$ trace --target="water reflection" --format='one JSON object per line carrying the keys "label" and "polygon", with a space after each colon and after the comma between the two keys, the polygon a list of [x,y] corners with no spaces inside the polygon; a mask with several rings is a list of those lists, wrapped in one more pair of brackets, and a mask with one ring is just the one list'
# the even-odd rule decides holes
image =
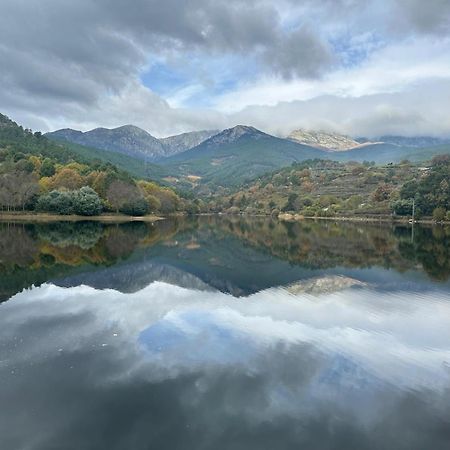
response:
{"label": "water reflection", "polygon": [[207,217],[189,220],[175,219],[152,224],[104,225],[97,223],[64,223],[44,225],[2,225],[0,232],[0,290],[4,300],[0,309],[0,448],[11,449],[216,449],[449,449],[450,438],[450,337],[449,228],[417,228],[413,240],[410,228],[323,222],[286,224],[265,219],[251,220]]}
{"label": "water reflection", "polygon": [[407,282],[417,289],[428,280],[431,285],[434,280],[447,284],[450,276],[450,227],[417,227],[413,240],[410,228],[405,226],[367,225],[324,222],[283,223],[264,219],[253,220],[203,217],[195,219],[167,220],[153,224],[135,223],[120,225],[105,225],[98,223],[65,223],[29,225],[0,224],[0,300],[5,300],[23,288],[49,281],[65,286],[88,285],[99,288],[112,288],[127,292],[136,291],[157,280],[195,289],[217,289],[237,296],[248,295],[263,289],[329,274],[342,275],[391,289],[406,288]]}
{"label": "water reflection", "polygon": [[448,448],[450,407],[450,303],[446,292],[381,294],[368,288],[348,289],[338,293],[294,295],[283,288],[267,289],[242,300],[220,292],[201,292],[157,282],[133,294],[124,294],[114,290],[98,290],[84,286],[69,288],[47,285],[19,294],[1,306],[1,405],[9,405],[0,412],[0,448],[107,448],[111,449],[178,448],[339,448],[352,449],[405,448]]}

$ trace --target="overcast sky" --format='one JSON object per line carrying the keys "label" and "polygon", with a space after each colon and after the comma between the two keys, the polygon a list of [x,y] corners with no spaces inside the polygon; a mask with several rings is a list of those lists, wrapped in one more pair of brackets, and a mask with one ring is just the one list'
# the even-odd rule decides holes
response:
{"label": "overcast sky", "polygon": [[430,135],[450,135],[450,0],[86,0],[0,0],[0,110],[25,126],[44,131],[67,127],[85,130],[99,126],[112,127],[132,123],[159,137],[186,131],[229,127],[240,123],[252,125],[268,132],[283,135],[296,128],[319,129],[359,136],[375,136],[385,134]]}

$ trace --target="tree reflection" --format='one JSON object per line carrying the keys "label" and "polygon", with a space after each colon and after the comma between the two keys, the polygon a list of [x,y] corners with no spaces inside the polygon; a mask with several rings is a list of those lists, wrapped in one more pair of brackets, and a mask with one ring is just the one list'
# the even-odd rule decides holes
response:
{"label": "tree reflection", "polygon": [[[77,273],[99,266],[109,266],[128,259],[141,252],[145,252],[146,258],[156,255],[174,266],[183,265],[184,269],[200,277],[204,274],[204,281],[217,286],[231,286],[233,275],[237,271],[243,285],[248,281],[257,290],[255,275],[263,257],[266,265],[278,260],[313,271],[335,268],[360,268],[379,267],[404,272],[408,270],[424,271],[432,279],[445,282],[450,276],[450,227],[415,227],[414,236],[410,227],[378,224],[347,223],[328,221],[310,221],[287,223],[265,218],[223,217],[176,218],[152,224],[137,222],[118,225],[93,222],[37,224],[0,224],[0,299],[4,300],[25,287]],[[150,254],[146,249],[157,246]]]}

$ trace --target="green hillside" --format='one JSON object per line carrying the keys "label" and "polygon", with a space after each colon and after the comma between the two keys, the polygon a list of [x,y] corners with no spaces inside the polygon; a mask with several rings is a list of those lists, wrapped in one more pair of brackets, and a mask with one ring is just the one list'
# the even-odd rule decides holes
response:
{"label": "green hillside", "polygon": [[308,159],[320,157],[325,158],[330,154],[319,150],[283,139],[274,137],[253,129],[232,140],[227,140],[225,133],[233,132],[234,128],[221,133],[193,149],[160,162],[172,176],[185,177],[199,177],[202,183],[226,186],[236,185],[252,179],[263,174],[291,164]]}
{"label": "green hillside", "polygon": [[85,161],[99,161],[112,164],[122,170],[126,171],[137,178],[150,178],[159,180],[160,179],[167,175],[165,169],[160,166],[143,161],[137,158],[119,153],[81,145],[64,141],[59,141],[53,138],[49,138],[57,145],[69,150],[73,154]]}
{"label": "green hillside", "polygon": [[442,220],[450,209],[450,193],[448,180],[450,179],[450,156],[444,155],[436,157],[424,167],[406,161],[396,164],[377,165],[369,163],[348,162],[344,163],[328,160],[317,160],[303,161],[262,176],[238,188],[230,189],[225,193],[217,193],[208,199],[207,207],[216,212],[277,215],[281,212],[311,216],[321,216],[390,215],[394,213],[400,215],[411,215],[414,198],[416,216],[432,216],[437,220]]}
{"label": "green hillside", "polygon": [[[0,114],[0,210],[46,212],[68,215],[72,214],[88,216],[98,215],[102,212],[122,213],[132,215],[143,215],[150,212],[169,213],[182,208],[181,199],[171,190],[142,179],[150,177],[151,167],[148,171],[145,162],[137,162],[131,158],[80,146],[51,141],[39,132],[35,133],[18,125],[7,117]],[[111,162],[120,162],[120,169]]]}

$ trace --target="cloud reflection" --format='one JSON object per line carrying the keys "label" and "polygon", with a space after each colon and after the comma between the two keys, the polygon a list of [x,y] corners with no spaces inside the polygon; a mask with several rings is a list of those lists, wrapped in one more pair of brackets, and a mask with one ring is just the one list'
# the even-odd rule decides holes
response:
{"label": "cloud reflection", "polygon": [[[181,443],[188,442],[192,448],[228,448],[239,441],[237,448],[269,448],[282,436],[283,448],[314,444],[313,448],[329,448],[334,439],[341,439],[341,448],[378,448],[385,437],[398,444],[395,448],[440,448],[446,435],[425,427],[445,425],[449,413],[450,303],[444,292],[390,294],[369,289],[352,289],[313,296],[303,293],[295,295],[282,288],[274,288],[240,299],[222,293],[190,290],[156,281],[137,293],[125,294],[110,289],[98,290],[84,286],[65,288],[47,284],[18,294],[0,306],[1,374],[0,402],[11,406],[0,413],[0,443],[7,448],[23,448],[49,448],[64,439],[73,439],[74,448],[146,448],[150,442],[159,444],[157,448],[184,448]],[[424,427],[416,432],[423,441],[415,441],[414,423],[420,416]],[[103,428],[112,435],[101,437]],[[53,424],[51,429],[45,427],[47,419]],[[417,442],[426,443],[426,447],[415,447]],[[403,433],[406,429],[412,434],[406,438]]]}

